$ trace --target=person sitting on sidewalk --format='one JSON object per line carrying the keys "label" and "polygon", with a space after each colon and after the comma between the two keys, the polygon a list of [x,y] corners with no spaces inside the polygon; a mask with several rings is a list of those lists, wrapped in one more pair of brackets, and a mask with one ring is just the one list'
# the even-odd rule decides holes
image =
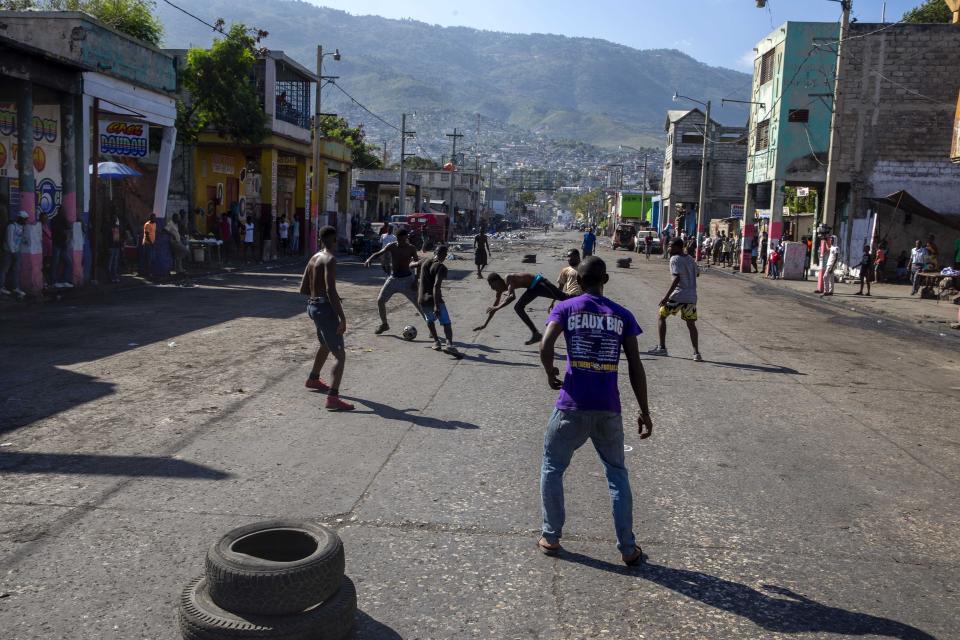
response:
{"label": "person sitting on sidewalk", "polygon": [[[646,377],[639,353],[637,337],[642,331],[631,312],[602,295],[609,278],[604,261],[596,257],[587,257],[578,266],[578,281],[586,294],[558,303],[551,313],[540,348],[540,357],[549,387],[560,392],[547,426],[541,470],[541,501],[543,522],[538,547],[546,555],[557,555],[561,550],[560,542],[565,519],[563,477],[575,452],[589,439],[594,446],[604,466],[612,505],[618,549],[625,564],[632,566],[643,562],[643,554],[633,531],[632,493],[625,463],[623,421],[618,385],[618,365],[622,348],[627,360],[630,382],[639,407],[636,422],[640,439],[650,438],[653,428],[648,405]],[[555,365],[555,344],[562,332],[567,346],[567,362],[565,374],[561,382],[559,369]]]}

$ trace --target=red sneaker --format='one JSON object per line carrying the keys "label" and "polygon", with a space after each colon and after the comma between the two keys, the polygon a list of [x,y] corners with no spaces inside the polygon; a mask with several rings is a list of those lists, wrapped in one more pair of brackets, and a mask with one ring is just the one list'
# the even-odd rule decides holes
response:
{"label": "red sneaker", "polygon": [[325,408],[329,411],[350,411],[355,409],[354,405],[348,403],[343,401],[337,396],[328,395],[327,398]]}
{"label": "red sneaker", "polygon": [[308,378],[304,386],[309,389],[321,391],[329,391],[329,386],[323,380],[319,378],[315,379]]}

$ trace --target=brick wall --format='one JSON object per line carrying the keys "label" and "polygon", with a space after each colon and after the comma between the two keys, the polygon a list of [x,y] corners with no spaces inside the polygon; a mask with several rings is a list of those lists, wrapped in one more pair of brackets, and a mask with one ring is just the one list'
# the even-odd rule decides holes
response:
{"label": "brick wall", "polygon": [[[904,188],[926,205],[942,213],[960,214],[960,166],[950,163],[950,147],[960,75],[955,57],[960,48],[960,27],[947,24],[884,25],[859,23],[851,25],[850,36],[856,36],[846,42],[840,88],[842,100],[839,146],[839,181],[854,183],[862,197],[881,196]],[[862,201],[855,204],[855,215],[868,206]]]}

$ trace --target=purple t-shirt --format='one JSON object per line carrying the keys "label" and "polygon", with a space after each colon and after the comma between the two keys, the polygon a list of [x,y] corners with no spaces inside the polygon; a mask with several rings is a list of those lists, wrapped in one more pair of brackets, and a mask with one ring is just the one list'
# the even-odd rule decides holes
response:
{"label": "purple t-shirt", "polygon": [[547,322],[558,322],[563,328],[567,349],[567,369],[556,407],[566,411],[608,411],[620,413],[621,409],[618,384],[618,364],[624,337],[641,335],[642,331],[631,312],[604,297],[585,294],[556,304]]}

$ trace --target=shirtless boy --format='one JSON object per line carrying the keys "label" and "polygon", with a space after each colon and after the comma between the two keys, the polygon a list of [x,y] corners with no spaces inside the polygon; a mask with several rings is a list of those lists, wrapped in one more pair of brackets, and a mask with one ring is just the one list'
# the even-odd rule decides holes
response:
{"label": "shirtless boy", "polygon": [[[525,307],[537,298],[543,297],[556,301],[562,301],[572,297],[559,289],[540,274],[520,273],[507,274],[505,278],[496,273],[490,273],[487,277],[488,284],[494,291],[496,295],[493,305],[487,309],[488,316],[486,322],[473,330],[479,331],[485,328],[496,313],[516,300],[516,289],[526,289],[514,306],[514,310],[527,327],[531,330],[531,338],[524,343],[528,345],[540,342],[542,336],[525,311]],[[501,301],[505,292],[507,296]]]}
{"label": "shirtless boy", "polygon": [[363,264],[368,268],[372,261],[384,254],[390,254],[391,272],[387,278],[378,296],[377,303],[381,324],[374,332],[379,335],[389,330],[386,311],[386,304],[395,293],[402,293],[416,307],[419,315],[413,270],[419,265],[417,249],[409,241],[409,233],[407,229],[400,229],[397,233],[397,241],[389,244],[369,257]]}
{"label": "shirtless boy", "polygon": [[[312,256],[304,272],[300,290],[301,294],[308,295],[307,315],[314,321],[319,342],[314,364],[305,386],[309,388],[327,392],[326,409],[330,411],[353,411],[354,406],[341,400],[338,394],[344,370],[345,354],[343,335],[346,329],[346,321],[340,298],[336,289],[336,229],[331,226],[325,226],[320,231],[321,250]],[[332,354],[334,361],[329,386],[320,377],[320,372],[327,359]]]}

